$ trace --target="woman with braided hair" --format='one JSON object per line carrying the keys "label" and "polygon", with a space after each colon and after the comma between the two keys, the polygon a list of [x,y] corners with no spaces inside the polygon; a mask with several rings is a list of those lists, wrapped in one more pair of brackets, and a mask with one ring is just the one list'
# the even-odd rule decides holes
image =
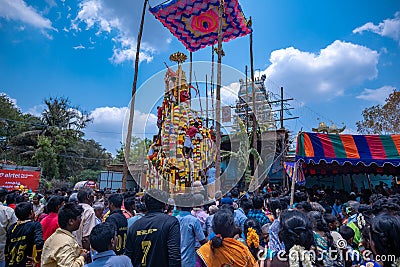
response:
{"label": "woman with braided hair", "polygon": [[219,266],[242,267],[259,267],[258,263],[249,250],[246,245],[233,238],[235,230],[234,218],[232,212],[226,209],[219,209],[214,215],[213,224],[212,228],[216,236],[198,249],[197,252],[198,257],[196,263],[196,267],[210,267]]}
{"label": "woman with braided hair", "polygon": [[[263,241],[261,228],[257,220],[253,218],[250,218],[245,221],[244,226],[244,235],[246,239],[246,243],[250,251],[254,257],[255,259],[259,259],[264,253],[264,248],[265,242]],[[261,262],[258,263],[261,265]]]}
{"label": "woman with braided hair", "polygon": [[374,261],[370,261],[361,266],[387,267],[394,266],[400,266],[400,241],[399,243],[400,235],[400,216],[396,215],[386,214],[380,214],[372,219],[370,229],[370,247],[374,256]]}
{"label": "woman with braided hair", "polygon": [[[296,210],[292,210],[283,212],[280,217],[279,234],[278,232],[279,238],[285,245],[285,252],[284,256],[280,251],[277,256],[273,258],[270,264],[270,267],[313,267],[312,258],[313,253],[310,251],[314,241],[313,231],[311,222],[305,214]],[[286,256],[287,261],[281,257]]]}
{"label": "woman with braided hair", "polygon": [[320,212],[316,211],[312,211],[307,214],[313,225],[314,238],[317,255],[322,255],[322,257],[317,257],[322,259],[321,263],[325,266],[343,266],[343,263],[340,258],[339,249],[334,242],[331,234],[328,225]]}

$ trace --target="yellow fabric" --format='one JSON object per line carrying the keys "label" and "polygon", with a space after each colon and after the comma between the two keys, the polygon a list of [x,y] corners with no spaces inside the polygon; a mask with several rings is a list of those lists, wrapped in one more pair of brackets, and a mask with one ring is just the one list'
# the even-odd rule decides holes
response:
{"label": "yellow fabric", "polygon": [[247,246],[233,238],[224,238],[223,242],[221,247],[212,249],[211,246],[211,240],[205,244],[199,249],[198,248],[197,253],[203,261],[207,267],[221,266],[238,267],[258,267],[258,264],[249,250]]}
{"label": "yellow fabric", "polygon": [[80,254],[81,249],[78,244],[74,236],[69,231],[59,228],[45,241],[42,253],[41,261],[42,267],[80,267],[85,264],[84,259]]}

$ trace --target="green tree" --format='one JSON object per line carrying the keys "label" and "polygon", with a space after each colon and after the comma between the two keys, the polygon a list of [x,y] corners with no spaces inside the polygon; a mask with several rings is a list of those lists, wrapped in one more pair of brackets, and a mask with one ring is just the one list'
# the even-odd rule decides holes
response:
{"label": "green tree", "polygon": [[[43,129],[40,119],[30,114],[23,114],[10,98],[10,97],[5,94],[0,94],[0,152],[2,157],[15,162],[19,162],[19,164],[31,163],[33,154],[32,152],[34,147],[37,142],[37,133],[38,129]],[[31,138],[33,134],[35,137]]]}
{"label": "green tree", "polygon": [[356,122],[357,129],[359,133],[366,134],[395,134],[400,133],[400,93],[395,90],[389,96],[386,100],[386,103],[383,105],[377,105],[367,108],[362,111],[363,120]]}
{"label": "green tree", "polygon": [[42,171],[42,176],[47,180],[50,178],[58,179],[60,176],[57,159],[57,153],[52,143],[51,139],[45,136],[39,136],[38,141],[38,145],[39,147],[35,152],[34,158],[39,162],[41,163]]}

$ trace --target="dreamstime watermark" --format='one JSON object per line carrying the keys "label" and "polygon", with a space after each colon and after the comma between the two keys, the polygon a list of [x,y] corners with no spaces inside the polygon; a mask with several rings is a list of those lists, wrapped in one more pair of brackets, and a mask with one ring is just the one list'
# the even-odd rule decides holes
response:
{"label": "dreamstime watermark", "polygon": [[[347,242],[343,239],[339,239],[336,243],[336,249],[320,250],[322,249],[310,250],[290,250],[288,254],[286,251],[280,251],[275,255],[279,261],[285,262],[289,261],[292,262],[305,261],[318,262],[322,262],[326,259],[333,261],[344,261],[349,262],[349,261],[358,263],[367,262],[372,260],[380,262],[395,262],[399,259],[394,255],[373,255],[372,251],[368,250],[365,250],[360,253],[354,250],[348,249]],[[263,252],[265,251],[260,251],[257,256],[258,256],[258,260],[264,260],[272,258],[272,255],[269,255]]]}

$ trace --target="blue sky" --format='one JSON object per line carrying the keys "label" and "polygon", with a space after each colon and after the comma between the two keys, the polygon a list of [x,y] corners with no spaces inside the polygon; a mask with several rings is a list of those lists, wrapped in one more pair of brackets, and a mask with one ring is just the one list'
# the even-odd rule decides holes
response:
{"label": "blue sky", "polygon": [[[267,88],[276,94],[283,85],[286,96],[296,98],[291,103],[293,116],[300,116],[300,120],[287,121],[287,126],[294,134],[300,130],[309,131],[318,125],[318,119],[329,124],[346,125],[348,133],[356,133],[355,122],[361,119],[361,113],[364,108],[383,103],[385,99],[394,88],[400,88],[400,2],[396,0],[381,0],[353,1],[336,0],[316,1],[282,0],[278,1],[260,0],[239,0],[245,15],[253,17],[255,68],[267,75]],[[142,0],[24,0],[0,0],[0,92],[7,94],[23,112],[29,112],[37,115],[43,110],[43,99],[62,96],[70,98],[71,103],[92,114],[95,122],[86,129],[86,137],[96,139],[113,154],[122,139],[123,119],[129,103],[133,77],[133,66]],[[139,85],[164,68],[170,53],[186,50],[148,11],[145,22],[139,78]],[[224,44],[225,55],[223,63],[242,71],[249,64],[248,37],[243,37]],[[144,124],[147,119],[148,128],[154,130],[155,119],[139,109],[136,113],[138,122]],[[194,60],[211,60],[210,47],[194,53]],[[159,4],[160,0],[149,0],[152,6]]]}

